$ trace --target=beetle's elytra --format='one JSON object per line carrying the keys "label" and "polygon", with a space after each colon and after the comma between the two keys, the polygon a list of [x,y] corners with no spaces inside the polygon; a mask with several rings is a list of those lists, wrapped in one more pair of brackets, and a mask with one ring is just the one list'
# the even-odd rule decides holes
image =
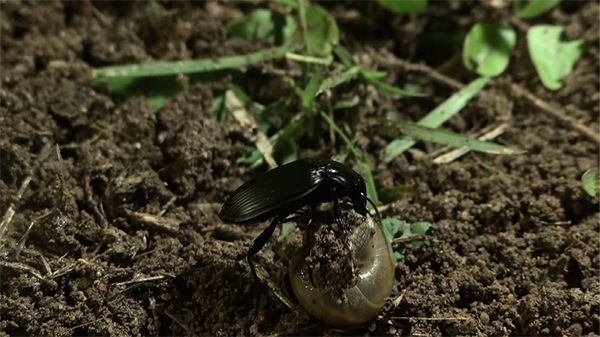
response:
{"label": "beetle's elytra", "polygon": [[313,215],[320,203],[334,201],[334,218],[339,219],[339,198],[349,197],[356,212],[364,216],[369,212],[365,202],[369,201],[376,208],[371,200],[367,198],[365,182],[359,173],[335,161],[318,159],[300,159],[264,173],[248,181],[239,187],[224,204],[219,215],[223,222],[228,223],[249,224],[263,221],[273,218],[271,223],[253,242],[247,254],[249,264],[255,277],[256,273],[251,259],[266,243],[273,233],[276,226],[286,221],[289,216],[305,206],[309,206]]}

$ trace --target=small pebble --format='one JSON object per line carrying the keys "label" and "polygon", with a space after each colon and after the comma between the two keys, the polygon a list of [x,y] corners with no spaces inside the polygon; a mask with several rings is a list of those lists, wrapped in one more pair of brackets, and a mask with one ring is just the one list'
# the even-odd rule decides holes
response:
{"label": "small pebble", "polygon": [[479,318],[482,324],[486,325],[489,324],[490,320],[490,318],[488,314],[484,312],[479,315]]}

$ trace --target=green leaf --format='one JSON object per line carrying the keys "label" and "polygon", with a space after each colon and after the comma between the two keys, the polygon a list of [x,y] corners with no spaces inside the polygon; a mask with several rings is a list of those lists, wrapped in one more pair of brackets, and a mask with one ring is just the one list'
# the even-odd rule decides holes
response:
{"label": "green leaf", "polygon": [[527,37],[528,49],[533,63],[542,82],[545,87],[552,90],[556,90],[562,87],[561,79],[570,74],[576,61],[579,59],[583,52],[583,42],[581,39],[570,41],[563,41],[562,38],[563,27],[548,25],[538,25],[530,28],[527,33]]}
{"label": "green leaf", "polygon": [[[489,80],[487,77],[482,77],[473,81],[462,89],[451,96],[420,120],[416,123],[422,126],[433,128],[439,127],[457,113],[486,85]],[[386,146],[385,151],[385,162],[389,163],[396,157],[413,146],[416,142],[412,139],[408,137],[405,137],[395,140]]]}
{"label": "green leaf", "polygon": [[[391,218],[387,218],[382,220],[382,225],[385,232],[390,241],[393,241],[399,231],[402,230],[402,234],[400,238],[404,238],[408,237],[412,235],[426,235],[429,230],[432,224],[428,222],[418,222],[411,224],[397,219]],[[412,243],[412,249],[418,248],[423,245],[431,246],[431,240],[413,240]],[[398,251],[396,255],[397,260],[402,258],[404,256],[400,253]]]}
{"label": "green leaf", "polygon": [[523,18],[531,18],[539,16],[549,11],[560,3],[561,0],[542,0],[544,1],[536,0],[515,0],[513,3],[513,9],[518,17]]}
{"label": "green leaf", "polygon": [[293,17],[288,15],[284,16],[282,14],[266,9],[258,9],[240,19],[232,21],[228,23],[228,32],[231,37],[235,39],[243,39],[247,40],[256,39],[260,39],[265,40],[273,44],[282,45],[290,42],[294,33],[297,29],[297,25],[296,21]]}
{"label": "green leaf", "polygon": [[396,261],[398,261],[404,258],[404,255],[397,251],[394,251],[394,257]]}
{"label": "green leaf", "polygon": [[401,226],[404,222],[394,218],[386,218],[382,220],[382,225],[386,234],[390,241],[392,241],[395,237]]}
{"label": "green leaf", "polygon": [[317,56],[327,56],[331,54],[332,50],[332,44],[337,44],[339,40],[339,29],[334,17],[325,9],[323,7],[316,5],[310,5],[305,8],[305,11],[307,27],[306,38],[308,45],[307,47],[311,54]]}
{"label": "green leaf", "polygon": [[581,179],[583,188],[591,197],[595,197],[600,189],[600,177],[598,174],[598,168],[588,169],[582,176]]}
{"label": "green leaf", "polygon": [[423,235],[425,235],[430,227],[431,227],[431,223],[427,222],[419,222],[411,224],[411,230],[412,234]]}
{"label": "green leaf", "polygon": [[516,43],[516,33],[508,23],[477,23],[472,28],[467,35],[464,43],[463,52],[463,63],[467,69],[474,71],[480,75],[485,76],[497,76],[505,70],[509,63],[511,51],[514,47]]}
{"label": "green leaf", "polygon": [[[411,234],[403,233],[403,238],[404,236],[413,235],[426,235],[428,230],[431,226],[431,223],[427,222],[418,222],[410,225],[410,233]],[[426,245],[430,248],[431,244],[430,240],[416,240],[411,243],[413,244],[412,245],[413,249],[417,248],[423,245]]]}
{"label": "green leaf", "polygon": [[407,1],[391,0],[378,0],[381,6],[393,12],[400,14],[407,14],[422,13],[426,11],[427,7],[427,0],[411,0]]}

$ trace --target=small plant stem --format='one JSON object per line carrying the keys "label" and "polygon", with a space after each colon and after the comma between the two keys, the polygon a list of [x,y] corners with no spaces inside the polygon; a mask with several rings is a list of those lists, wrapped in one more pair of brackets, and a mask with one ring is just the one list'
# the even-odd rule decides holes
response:
{"label": "small plant stem", "polygon": [[298,0],[298,11],[300,23],[301,25],[303,38],[305,45],[306,50],[308,54],[312,54],[312,51],[310,50],[310,46],[308,42],[307,27],[306,16],[305,7],[306,5],[305,0]]}

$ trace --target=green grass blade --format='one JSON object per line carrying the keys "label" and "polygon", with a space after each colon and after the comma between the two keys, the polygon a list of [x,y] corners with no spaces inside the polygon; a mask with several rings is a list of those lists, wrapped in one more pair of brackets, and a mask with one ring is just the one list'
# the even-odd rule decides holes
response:
{"label": "green grass blade", "polygon": [[387,121],[388,124],[379,129],[381,133],[392,136],[401,132],[415,139],[447,145],[459,148],[465,147],[471,150],[480,152],[498,154],[520,154],[526,152],[521,149],[508,147],[495,143],[483,141],[460,134],[445,130],[426,127],[416,123],[400,121]]}
{"label": "green grass blade", "polygon": [[326,57],[318,57],[298,54],[292,53],[286,53],[285,55],[286,59],[292,60],[300,62],[317,64],[328,65],[332,63],[333,61],[333,57],[334,56],[330,55]]}
{"label": "green grass blade", "polygon": [[344,163],[346,159],[350,153],[351,152],[351,148],[347,147],[343,147],[343,149],[337,154],[332,157],[332,160],[342,163]]}
{"label": "green grass blade", "polygon": [[[419,125],[431,128],[436,128],[440,126],[461,110],[489,81],[489,77],[482,77],[473,81],[468,85],[450,97],[416,123]],[[396,157],[413,146],[417,142],[409,137],[405,137],[392,141],[385,149],[385,162],[389,163]]]}
{"label": "green grass blade", "polygon": [[344,65],[348,67],[351,67],[356,65],[356,61],[354,59],[352,54],[344,47],[340,44],[338,44],[334,47],[333,51],[335,55],[337,55]]}
{"label": "green grass blade", "polygon": [[321,93],[326,90],[330,89],[337,86],[349,81],[360,71],[360,67],[352,67],[345,72],[337,76],[328,78],[322,82],[317,94]]}
{"label": "green grass blade", "polygon": [[[359,171],[365,182],[367,190],[367,194],[370,199],[377,205],[379,204],[379,200],[371,168],[366,153],[360,151],[360,160]],[[339,159],[345,159],[349,153],[353,153],[357,155],[359,151],[354,146],[351,141],[346,135],[328,115],[324,111],[320,111],[321,115],[326,121],[342,139],[346,145],[346,152],[336,158],[336,160],[343,161]]]}
{"label": "green grass blade", "polygon": [[[426,96],[425,94],[417,93],[404,90],[394,86],[390,85],[379,80],[382,76],[382,72],[365,71],[361,68],[359,71],[359,75],[362,80],[374,86],[379,90],[383,92],[404,96],[415,96],[419,97]],[[348,67],[353,67],[357,64],[352,55],[348,50],[341,45],[337,44],[334,48],[334,52],[344,65]]]}
{"label": "green grass blade", "polygon": [[428,95],[416,92],[412,92],[401,89],[395,86],[390,85],[374,77],[369,76],[364,72],[359,73],[363,79],[368,83],[369,83],[375,87],[379,90],[383,92],[402,96],[403,97],[424,97]]}
{"label": "green grass blade", "polygon": [[362,71],[363,75],[373,79],[379,79],[384,77],[387,76],[387,72],[385,71]]}
{"label": "green grass blade", "polygon": [[321,110],[320,113],[321,115],[325,120],[334,130],[342,139],[348,148],[352,149],[352,152],[354,152],[354,146],[351,141],[346,135],[337,125],[325,112]]}
{"label": "green grass blade", "polygon": [[365,181],[367,191],[367,195],[373,202],[376,206],[379,205],[379,199],[372,172],[370,164],[367,156],[365,152],[362,152],[361,158],[361,162],[359,166],[359,171]]}
{"label": "green grass blade", "polygon": [[283,57],[288,52],[292,52],[295,48],[291,45],[287,45],[276,48],[264,50],[244,55],[240,55],[224,57],[215,60],[211,58],[170,62],[152,62],[140,64],[112,66],[94,69],[92,73],[92,85],[117,78],[129,78],[150,77],[170,75],[187,74],[212,71],[240,67],[271,60]]}
{"label": "green grass blade", "polygon": [[479,93],[488,82],[490,78],[486,77],[480,77],[472,82],[456,93],[433,110],[421,119],[418,124],[426,127],[435,128],[440,126],[465,107],[468,102],[478,93]]}
{"label": "green grass blade", "polygon": [[314,98],[315,98],[323,81],[323,72],[320,68],[310,80],[305,89],[303,93],[302,100],[302,104],[305,111],[308,112],[312,110]]}
{"label": "green grass blade", "polygon": [[283,76],[282,78],[283,82],[289,85],[290,87],[299,98],[302,99],[304,95],[304,90],[299,86],[296,83],[292,78],[287,76]]}
{"label": "green grass blade", "polygon": [[325,120],[334,130],[341,138],[344,142],[350,152],[355,153],[356,150],[353,143],[352,142],[348,137],[335,122],[335,121],[330,118],[325,112],[321,110],[320,113],[321,115]]}

